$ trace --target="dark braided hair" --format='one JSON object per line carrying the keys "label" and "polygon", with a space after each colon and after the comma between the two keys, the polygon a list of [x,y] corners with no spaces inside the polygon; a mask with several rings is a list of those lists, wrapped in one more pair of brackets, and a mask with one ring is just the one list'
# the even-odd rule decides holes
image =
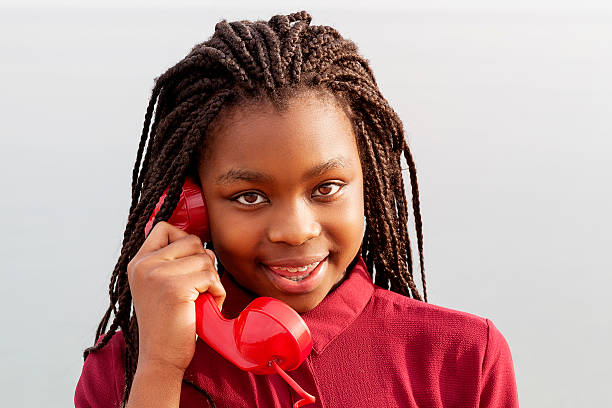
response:
{"label": "dark braided hair", "polygon": [[[126,346],[124,404],[127,400],[138,360],[138,328],[127,277],[127,266],[144,242],[144,228],[162,192],[168,187],[167,197],[154,222],[168,220],[177,205],[185,178],[193,175],[209,141],[208,137],[218,115],[234,107],[244,106],[246,102],[265,100],[274,103],[278,108],[301,92],[313,92],[331,97],[342,107],[353,124],[364,176],[365,233],[359,253],[363,258],[377,285],[412,298],[427,301],[427,296],[423,263],[423,242],[416,169],[410,150],[405,140],[401,121],[380,92],[367,60],[360,56],[354,43],[344,38],[332,27],[310,25],[311,17],[306,11],[286,15],[276,15],[268,21],[219,22],[212,37],[206,42],[196,45],[184,59],[157,78],[147,110],[133,173],[131,204],[120,255],[111,277],[109,288],[110,304],[96,331],[97,344],[84,351],[84,357],[104,347],[119,328],[122,332]],[[423,292],[423,298],[414,283],[412,254],[408,230],[408,211],[401,165],[402,154],[408,166]],[[213,407],[213,400],[204,391]]]}

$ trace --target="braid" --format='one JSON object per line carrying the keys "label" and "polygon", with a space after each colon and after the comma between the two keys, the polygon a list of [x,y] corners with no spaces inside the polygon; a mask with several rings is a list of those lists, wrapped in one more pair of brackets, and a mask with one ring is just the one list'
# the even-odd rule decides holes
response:
{"label": "braid", "polygon": [[[323,96],[333,96],[352,122],[364,176],[364,210],[366,225],[360,253],[376,284],[409,297],[427,301],[423,255],[423,241],[416,168],[404,135],[401,121],[380,92],[368,61],[358,54],[356,44],[343,38],[333,27],[311,25],[311,15],[302,11],[294,14],[273,16],[269,21],[218,22],[212,37],[203,43],[196,45],[185,58],[156,79],[145,115],[143,128],[132,175],[132,199],[120,254],[111,276],[109,287],[110,303],[96,331],[97,343],[84,351],[84,357],[104,347],[118,330],[122,331],[126,346],[124,405],[128,398],[138,361],[138,327],[127,276],[127,265],[144,243],[144,227],[164,189],[168,189],[166,198],[153,223],[169,219],[179,200],[183,183],[206,149],[208,132],[221,111],[253,101],[264,99],[281,106],[301,91],[313,91]],[[401,165],[402,154],[408,165],[423,294],[422,298],[414,282],[411,244],[408,232],[408,210]],[[202,389],[210,405],[214,406],[213,399]]]}

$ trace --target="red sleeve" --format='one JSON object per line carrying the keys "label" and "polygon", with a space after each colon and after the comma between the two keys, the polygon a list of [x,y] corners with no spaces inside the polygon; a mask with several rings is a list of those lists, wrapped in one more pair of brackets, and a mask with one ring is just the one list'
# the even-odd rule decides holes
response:
{"label": "red sleeve", "polygon": [[74,401],[76,408],[118,408],[121,402],[124,381],[123,362],[123,356],[124,344],[121,332],[117,332],[106,346],[96,352],[89,354],[84,363],[81,375],[76,387]]}
{"label": "red sleeve", "polygon": [[506,340],[500,332],[491,321],[487,319],[488,329],[488,342],[483,362],[481,382],[480,404],[479,408],[518,408],[518,397],[513,363],[510,350]]}

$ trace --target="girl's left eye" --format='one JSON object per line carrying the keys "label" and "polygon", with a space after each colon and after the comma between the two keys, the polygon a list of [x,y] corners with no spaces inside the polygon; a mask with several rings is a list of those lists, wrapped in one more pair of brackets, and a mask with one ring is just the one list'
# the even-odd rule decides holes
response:
{"label": "girl's left eye", "polygon": [[314,195],[317,196],[321,196],[325,197],[334,195],[335,193],[339,191],[342,186],[341,184],[337,183],[327,183],[319,186],[315,191],[318,191],[324,193],[319,195]]}

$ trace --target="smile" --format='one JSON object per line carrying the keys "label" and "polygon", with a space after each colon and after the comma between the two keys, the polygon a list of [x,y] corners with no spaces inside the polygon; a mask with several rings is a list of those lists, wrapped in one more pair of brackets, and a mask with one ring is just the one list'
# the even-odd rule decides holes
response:
{"label": "smile", "polygon": [[302,294],[310,292],[320,285],[324,278],[326,273],[328,261],[328,257],[323,258],[325,259],[301,266],[287,267],[289,266],[272,266],[261,264],[266,274],[274,286],[281,291],[290,294]]}
{"label": "smile", "polygon": [[[297,280],[297,278],[303,278],[309,275],[318,265],[321,261],[319,261],[300,267],[278,267],[268,266],[271,270],[283,276],[293,280]],[[301,275],[294,275],[298,273]]]}

